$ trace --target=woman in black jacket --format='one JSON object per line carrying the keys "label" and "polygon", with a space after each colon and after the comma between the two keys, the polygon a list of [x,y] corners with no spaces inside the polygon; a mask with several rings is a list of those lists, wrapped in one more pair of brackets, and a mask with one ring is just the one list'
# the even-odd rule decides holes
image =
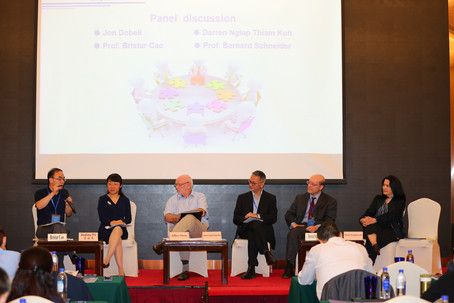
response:
{"label": "woman in black jacket", "polygon": [[380,249],[390,243],[398,240],[404,237],[403,220],[403,214],[406,204],[406,197],[401,183],[397,177],[391,175],[384,178],[382,182],[382,194],[375,197],[369,207],[361,217],[360,222],[363,227],[366,243],[366,248],[371,259],[375,262],[377,255],[380,255]]}

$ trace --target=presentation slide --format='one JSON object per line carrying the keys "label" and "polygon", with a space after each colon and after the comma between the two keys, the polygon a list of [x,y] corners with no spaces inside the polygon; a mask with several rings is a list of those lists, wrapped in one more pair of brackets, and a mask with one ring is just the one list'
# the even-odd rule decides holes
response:
{"label": "presentation slide", "polygon": [[324,174],[327,179],[343,179],[342,48],[341,0],[286,0],[208,1],[204,0],[132,1],[98,1],[40,0],[38,12],[37,57],[36,145],[35,179],[45,179],[49,168],[56,167],[63,169],[68,179],[105,179],[111,172],[116,172],[126,179],[149,180],[170,180],[185,172],[195,179],[220,180],[236,180],[248,178],[252,170],[264,170],[269,179],[302,180],[316,173]]}

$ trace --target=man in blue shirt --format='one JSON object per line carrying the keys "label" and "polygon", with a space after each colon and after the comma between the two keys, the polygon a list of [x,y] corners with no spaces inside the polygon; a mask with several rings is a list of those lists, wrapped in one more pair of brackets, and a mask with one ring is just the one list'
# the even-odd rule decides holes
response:
{"label": "man in blue shirt", "polygon": [[[66,224],[66,217],[70,217],[73,212],[72,199],[66,189],[63,189],[66,181],[65,176],[62,170],[58,168],[53,168],[48,173],[48,186],[35,192],[35,206],[37,209],[37,224],[36,237],[42,239],[47,239],[48,234],[57,233],[64,233],[68,234],[69,230]],[[63,253],[57,253],[59,257],[59,268],[63,268]],[[76,254],[72,253],[69,253],[73,263],[75,263]]]}
{"label": "man in blue shirt", "polygon": [[20,253],[13,251],[7,250],[6,247],[7,238],[4,230],[1,226],[0,229],[0,268],[4,269],[7,273],[10,278],[13,279],[17,270],[18,265],[20,260]]}
{"label": "man in blue shirt", "polygon": [[[177,191],[177,194],[172,196],[167,202],[164,212],[165,221],[170,226],[169,230],[173,232],[189,232],[190,238],[197,238],[201,237],[202,233],[208,229],[208,207],[205,194],[193,191],[193,179],[188,175],[182,175],[177,178],[174,185]],[[183,264],[183,272],[179,275],[178,280],[187,280],[189,277],[189,252],[185,251],[186,252],[180,252],[180,257]],[[163,251],[163,241],[153,246],[154,251],[160,255]],[[184,215],[185,212],[201,212],[201,217],[200,221],[195,215],[188,214]]]}

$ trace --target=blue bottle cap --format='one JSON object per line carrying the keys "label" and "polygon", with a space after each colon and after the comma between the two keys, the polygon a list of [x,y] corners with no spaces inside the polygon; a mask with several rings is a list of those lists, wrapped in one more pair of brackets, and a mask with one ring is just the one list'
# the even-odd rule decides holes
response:
{"label": "blue bottle cap", "polygon": [[64,268],[60,268],[59,271],[60,272],[65,272],[65,269]]}
{"label": "blue bottle cap", "polygon": [[403,273],[405,271],[403,269],[399,269],[399,273]]}
{"label": "blue bottle cap", "polygon": [[448,295],[445,295],[441,296],[441,299],[444,301],[448,301],[449,300],[449,296]]}
{"label": "blue bottle cap", "polygon": [[383,271],[387,271],[387,267],[383,267]]}

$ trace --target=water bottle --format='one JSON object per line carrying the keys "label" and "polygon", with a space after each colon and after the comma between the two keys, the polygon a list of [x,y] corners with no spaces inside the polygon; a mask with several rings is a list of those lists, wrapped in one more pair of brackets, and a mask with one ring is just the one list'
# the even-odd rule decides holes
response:
{"label": "water bottle", "polygon": [[52,254],[53,270],[53,271],[58,272],[58,257],[55,251],[53,251]]}
{"label": "water bottle", "polygon": [[397,296],[404,296],[406,293],[406,278],[404,274],[404,270],[403,269],[399,269],[399,273],[397,277],[397,281],[396,285],[397,291]]}
{"label": "water bottle", "polygon": [[66,299],[67,295],[67,279],[64,268],[60,268],[59,271],[59,273],[57,277],[57,291],[61,296],[64,299]]}
{"label": "water bottle", "polygon": [[390,299],[390,277],[386,267],[384,267],[381,275],[380,282],[381,287],[380,294],[380,299]]}
{"label": "water bottle", "polygon": [[407,253],[406,261],[413,263],[414,263],[414,255],[412,254],[412,250],[408,250],[408,255]]}
{"label": "water bottle", "polygon": [[441,297],[441,302],[444,303],[449,303],[449,296],[445,295],[444,295],[442,296]]}

